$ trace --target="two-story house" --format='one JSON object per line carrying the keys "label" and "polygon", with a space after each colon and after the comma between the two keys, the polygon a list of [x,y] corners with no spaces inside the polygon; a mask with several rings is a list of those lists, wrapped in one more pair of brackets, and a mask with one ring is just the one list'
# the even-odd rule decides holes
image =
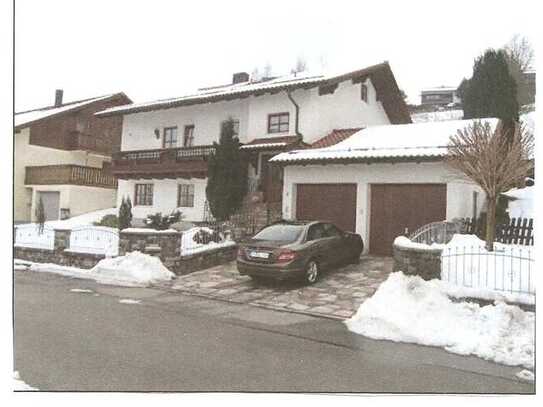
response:
{"label": "two-story house", "polygon": [[61,219],[91,211],[115,206],[117,181],[110,172],[111,155],[120,149],[122,117],[113,117],[106,119],[99,119],[93,114],[110,107],[126,104],[132,102],[124,93],[120,93],[66,103],[62,102],[63,90],[56,90],[54,105],[34,110],[16,113],[14,117],[14,206],[14,222],[19,223],[35,220],[35,209],[41,197],[43,203],[47,220]]}
{"label": "two-story house", "polygon": [[112,172],[118,179],[118,202],[125,196],[130,196],[133,202],[133,213],[136,218],[143,218],[148,214],[157,212],[168,213],[176,209],[180,210],[187,220],[198,221],[204,217],[207,164],[206,159],[213,150],[212,143],[219,140],[222,123],[229,118],[234,119],[236,132],[250,158],[249,172],[250,188],[262,190],[265,202],[280,202],[282,194],[282,168],[267,163],[275,154],[293,149],[307,147],[314,143],[319,146],[333,144],[363,127],[382,124],[410,123],[411,119],[388,62],[362,69],[334,75],[311,75],[302,73],[251,82],[248,73],[235,73],[231,84],[200,89],[193,94],[176,98],[116,107],[97,113],[102,118],[123,117],[121,152],[113,156]]}
{"label": "two-story house", "polygon": [[437,107],[442,106],[446,106],[452,104],[460,104],[461,101],[457,94],[457,88],[451,87],[442,86],[440,87],[423,89],[421,92],[421,105],[426,106],[433,106]]}

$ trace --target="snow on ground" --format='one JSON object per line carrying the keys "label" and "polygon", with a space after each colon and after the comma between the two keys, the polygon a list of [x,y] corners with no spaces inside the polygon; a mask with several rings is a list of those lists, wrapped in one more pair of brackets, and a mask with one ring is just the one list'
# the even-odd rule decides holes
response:
{"label": "snow on ground", "polygon": [[488,252],[485,248],[485,242],[473,235],[464,235],[456,234],[443,250],[441,260],[441,280],[448,282],[447,288],[449,295],[456,297],[472,297],[490,300],[499,300],[529,304],[535,304],[535,254],[533,246],[524,246],[495,243],[493,252]]}
{"label": "snow on ground", "polygon": [[524,381],[530,382],[534,382],[535,380],[535,376],[533,372],[529,370],[524,369],[516,374],[515,376],[520,379]]}
{"label": "snow on ground", "polygon": [[502,194],[507,197],[513,199],[508,202],[508,213],[510,218],[534,218],[533,205],[534,200],[535,196],[535,186],[530,186],[522,188],[515,188],[508,191]]}
{"label": "snow on ground", "polygon": [[95,222],[99,222],[104,216],[109,215],[118,215],[118,209],[114,207],[95,211],[72,217],[68,219],[64,220],[49,221],[45,222],[45,225],[51,228],[66,229],[72,229],[81,226],[91,225]]}
{"label": "snow on ground", "polygon": [[195,227],[183,232],[181,246],[181,256],[185,256],[203,252],[219,248],[224,247],[232,246],[236,244],[234,241],[226,239],[221,242],[214,242],[212,241],[206,244],[201,243],[197,243],[194,239],[194,237],[198,232],[203,230],[209,233],[213,233],[212,229],[205,227]]}
{"label": "snow on ground", "polygon": [[13,372],[13,390],[18,391],[38,391],[39,389],[33,387],[27,384],[21,379],[18,371]]}
{"label": "snow on ground", "polygon": [[79,293],[93,293],[93,291],[88,289],[70,289],[70,292]]}
{"label": "snow on ground", "polygon": [[449,110],[429,112],[413,113],[411,116],[413,123],[418,123],[439,121],[458,120],[462,119],[464,114],[462,109],[457,109],[453,110]]}
{"label": "snow on ground", "polygon": [[176,276],[164,266],[159,258],[150,256],[137,251],[135,251],[119,257],[102,259],[93,269],[83,269],[72,267],[58,265],[50,263],[31,263],[29,270],[37,272],[48,272],[70,277],[94,280],[102,284],[106,284],[124,286],[144,286],[170,280]]}
{"label": "snow on ground", "polygon": [[127,299],[123,299],[119,300],[119,303],[124,304],[140,304],[141,302],[141,300]]}
{"label": "snow on ground", "polygon": [[502,364],[533,368],[534,364],[535,314],[501,302],[483,307],[475,303],[461,302],[453,302],[442,289],[442,282],[438,280],[425,281],[418,276],[407,276],[400,272],[391,274],[371,298],[364,302],[353,317],[345,322],[347,326],[353,332],[375,339],[385,339],[397,342],[404,342],[441,347],[450,352],[465,355],[473,355]]}

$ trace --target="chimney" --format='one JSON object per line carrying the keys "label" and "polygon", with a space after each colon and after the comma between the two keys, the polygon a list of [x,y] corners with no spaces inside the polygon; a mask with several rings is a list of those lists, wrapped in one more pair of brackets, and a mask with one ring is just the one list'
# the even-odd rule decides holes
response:
{"label": "chimney", "polygon": [[235,84],[249,81],[249,74],[246,72],[237,72],[239,73],[234,73],[232,79],[232,84]]}
{"label": "chimney", "polygon": [[63,95],[63,90],[61,89],[57,89],[55,92],[55,102],[54,106],[57,107],[62,105]]}

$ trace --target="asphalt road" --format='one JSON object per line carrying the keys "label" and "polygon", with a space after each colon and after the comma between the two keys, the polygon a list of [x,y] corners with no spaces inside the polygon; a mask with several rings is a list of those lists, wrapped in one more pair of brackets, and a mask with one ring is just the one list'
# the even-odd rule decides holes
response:
{"label": "asphalt road", "polygon": [[[372,340],[350,333],[341,322],[188,296],[157,289],[123,288],[99,285],[91,281],[72,279],[49,274],[16,271],[15,279],[15,368],[26,383],[41,390],[96,391],[267,391],[302,392],[383,392],[522,393],[535,391],[533,384],[522,383],[513,375],[522,369],[493,364],[474,357],[461,357],[436,348]],[[120,298],[141,300],[139,304],[119,304]],[[73,292],[72,289],[85,289],[93,292]]]}

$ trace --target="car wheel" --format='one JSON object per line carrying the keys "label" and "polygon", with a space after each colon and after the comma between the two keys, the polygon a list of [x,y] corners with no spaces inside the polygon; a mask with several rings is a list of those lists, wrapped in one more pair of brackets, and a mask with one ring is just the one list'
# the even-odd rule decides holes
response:
{"label": "car wheel", "polygon": [[317,262],[313,260],[309,261],[306,267],[305,276],[305,281],[310,284],[312,284],[316,282],[319,276],[319,267]]}

